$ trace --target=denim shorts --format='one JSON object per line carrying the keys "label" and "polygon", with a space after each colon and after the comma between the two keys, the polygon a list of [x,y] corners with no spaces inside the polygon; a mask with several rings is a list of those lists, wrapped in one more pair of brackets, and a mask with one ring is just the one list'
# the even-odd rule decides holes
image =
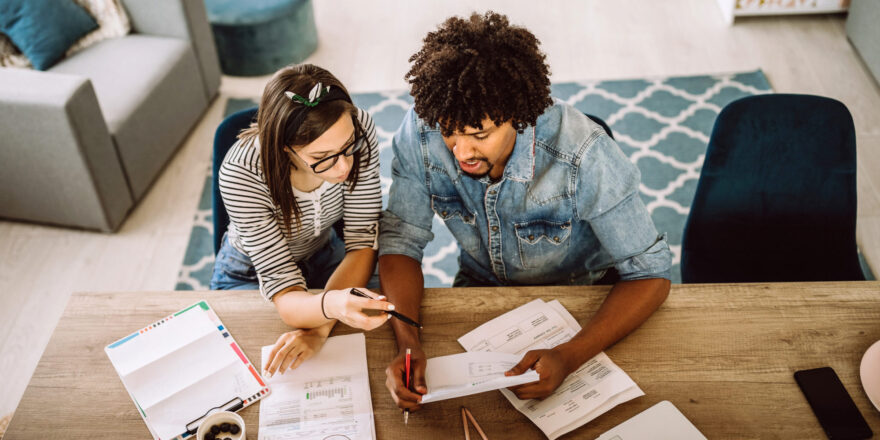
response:
{"label": "denim shorts", "polygon": [[[238,250],[229,243],[227,235],[224,234],[221,247],[215,259],[213,274],[210,286],[211,290],[259,290],[259,284],[256,270],[249,257]],[[297,263],[307,283],[308,288],[323,289],[327,281],[345,256],[345,246],[343,241],[331,230],[330,238],[326,244],[307,259]]]}

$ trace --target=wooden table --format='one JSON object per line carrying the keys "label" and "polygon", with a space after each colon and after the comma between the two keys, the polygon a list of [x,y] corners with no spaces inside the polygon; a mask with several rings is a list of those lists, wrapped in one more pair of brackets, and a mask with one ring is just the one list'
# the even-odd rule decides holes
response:
{"label": "wooden table", "polygon": [[[742,284],[732,285],[674,285],[668,300],[645,325],[606,352],[647,394],[612,410],[564,438],[593,438],[661,400],[670,400],[710,439],[824,438],[824,433],[792,377],[795,370],[833,366],[875,433],[880,434],[880,413],[871,405],[859,382],[859,362],[866,349],[880,338],[880,282],[843,283]],[[208,300],[252,361],[259,363],[260,347],[274,342],[278,334],[286,330],[272,306],[254,292],[173,292],[74,293],[21,401],[4,440],[59,438],[149,438],[149,433],[103,350],[105,345],[154,320],[202,299]],[[396,351],[389,325],[367,333],[368,360],[377,439],[449,439],[462,437],[459,407],[469,407],[490,438],[543,438],[542,433],[496,391],[432,404],[411,416],[407,428],[384,386],[384,369]],[[422,310],[423,342],[429,357],[463,352],[455,339],[485,321],[536,298],[557,299],[581,322],[598,308],[609,287],[427,289]],[[242,411],[250,439],[257,439],[258,409],[257,404]],[[340,324],[333,334],[351,333],[351,329]]]}

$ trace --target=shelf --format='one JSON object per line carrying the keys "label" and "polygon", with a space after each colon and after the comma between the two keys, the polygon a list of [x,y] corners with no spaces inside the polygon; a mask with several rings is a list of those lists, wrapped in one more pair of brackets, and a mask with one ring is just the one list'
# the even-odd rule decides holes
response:
{"label": "shelf", "polygon": [[749,16],[780,15],[807,14],[836,13],[846,12],[849,7],[850,0],[717,0],[725,21],[731,25],[736,17]]}

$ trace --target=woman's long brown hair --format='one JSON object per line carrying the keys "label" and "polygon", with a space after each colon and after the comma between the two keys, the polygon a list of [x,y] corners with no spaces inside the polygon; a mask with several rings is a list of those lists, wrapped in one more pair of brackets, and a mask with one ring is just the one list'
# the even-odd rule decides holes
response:
{"label": "woman's long brown hair", "polygon": [[[254,139],[259,139],[263,174],[273,201],[282,213],[285,234],[291,235],[291,217],[296,222],[297,229],[301,228],[301,212],[294,195],[289,173],[297,167],[284,151],[285,147],[297,148],[307,145],[319,137],[346,113],[352,117],[356,137],[361,138],[360,142],[368,142],[360,134],[364,132],[358,121],[358,110],[352,103],[348,92],[338,79],[327,70],[311,64],[299,64],[285,67],[278,71],[265,87],[257,114],[257,121],[239,134],[239,138],[252,144]],[[319,81],[322,85],[340,89],[346,94],[346,100],[334,100],[311,107],[299,128],[290,126],[295,114],[304,110],[302,104],[292,101],[284,94],[288,90],[300,96],[308,96],[311,89]],[[362,161],[369,162],[371,149],[365,148],[354,155],[352,170],[346,180],[349,185],[349,191],[353,191],[357,182]]]}

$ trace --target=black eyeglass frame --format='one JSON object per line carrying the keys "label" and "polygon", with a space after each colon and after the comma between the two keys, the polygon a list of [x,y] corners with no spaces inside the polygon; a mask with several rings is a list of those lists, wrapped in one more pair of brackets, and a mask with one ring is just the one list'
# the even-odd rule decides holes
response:
{"label": "black eyeglass frame", "polygon": [[[308,164],[312,171],[318,174],[328,171],[334,167],[340,156],[344,155],[347,157],[351,157],[356,153],[362,150],[366,143],[364,134],[360,125],[356,119],[352,116],[352,121],[354,128],[354,138],[352,142],[337,153],[323,158],[313,164]],[[318,170],[321,165],[329,162],[325,169]]]}

